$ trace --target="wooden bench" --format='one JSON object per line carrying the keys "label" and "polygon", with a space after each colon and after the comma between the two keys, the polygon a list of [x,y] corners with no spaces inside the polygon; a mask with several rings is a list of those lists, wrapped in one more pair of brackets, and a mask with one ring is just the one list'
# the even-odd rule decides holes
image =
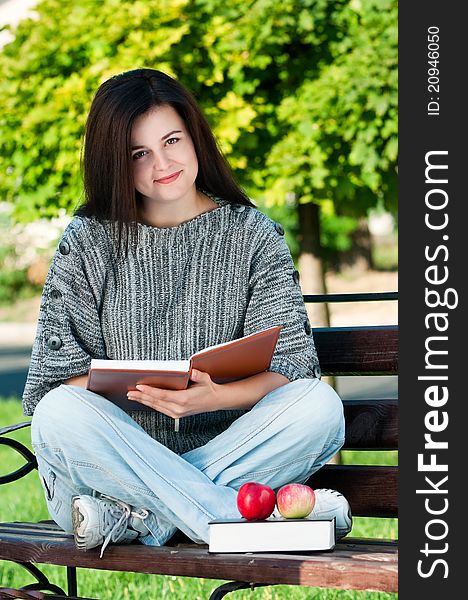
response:
{"label": "wooden bench", "polygon": [[[101,560],[98,549],[84,552],[75,549],[72,536],[66,534],[50,520],[37,523],[0,523],[0,558],[22,564],[38,581],[21,589],[27,599],[30,590],[43,590],[53,595],[43,594],[43,598],[64,597],[65,592],[48,581],[35,565],[42,563],[66,566],[67,570],[68,594],[77,598],[76,567],[83,568],[220,579],[230,581],[212,592],[209,600],[216,600],[237,589],[279,584],[393,592],[397,592],[397,545],[396,541],[361,539],[348,537],[339,542],[332,553],[210,554],[205,545],[196,545],[182,535],[177,535],[164,547],[149,547],[137,544],[109,546]],[[398,362],[398,330],[396,326],[373,326],[369,327],[330,328],[313,329],[323,375],[396,375]],[[307,482],[314,488],[326,487],[340,490],[351,503],[353,516],[397,517],[397,467],[330,464],[323,468]],[[346,424],[346,438],[344,449],[363,450],[396,450],[398,442],[397,399],[358,399],[344,401]],[[16,441],[2,436],[30,424],[24,423],[0,429],[0,443],[11,445],[25,456],[27,463],[16,472],[0,478],[0,483],[12,482],[35,468],[35,456]],[[349,295],[319,297],[303,296],[306,301],[332,301],[396,299],[396,293]],[[12,594],[5,589],[1,594]]]}

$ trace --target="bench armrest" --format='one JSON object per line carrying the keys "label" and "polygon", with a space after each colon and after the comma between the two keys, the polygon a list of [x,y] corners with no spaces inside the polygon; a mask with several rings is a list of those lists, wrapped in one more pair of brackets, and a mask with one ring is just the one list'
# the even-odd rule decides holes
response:
{"label": "bench armrest", "polygon": [[3,435],[7,434],[20,429],[27,427],[31,425],[31,421],[26,421],[24,422],[18,423],[13,425],[5,426],[7,427],[0,428],[0,436]]}
{"label": "bench armrest", "polygon": [[26,463],[14,472],[0,476],[0,485],[15,481],[21,478],[33,470],[37,468],[37,461],[35,456],[32,451],[19,441],[5,437],[1,437],[26,427],[30,426],[31,422],[28,421],[0,428],[0,444],[14,449],[26,459]]}

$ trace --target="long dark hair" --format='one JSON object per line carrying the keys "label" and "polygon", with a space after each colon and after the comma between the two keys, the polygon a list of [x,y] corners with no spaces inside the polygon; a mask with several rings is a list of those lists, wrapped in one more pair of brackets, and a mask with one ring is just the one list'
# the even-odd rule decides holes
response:
{"label": "long dark hair", "polygon": [[117,226],[119,251],[123,241],[128,252],[128,237],[130,233],[137,235],[138,209],[141,197],[134,187],[131,148],[131,133],[133,124],[138,117],[156,106],[169,105],[174,108],[183,120],[192,139],[198,161],[198,174],[195,182],[197,189],[221,198],[231,203],[255,206],[235,180],[230,168],[219,148],[209,125],[193,95],[179,82],[161,71],[145,68],[140,68],[114,76],[100,86],[92,102],[86,125],[83,162],[85,202],[75,211],[76,215],[95,217],[100,220],[109,220]]}

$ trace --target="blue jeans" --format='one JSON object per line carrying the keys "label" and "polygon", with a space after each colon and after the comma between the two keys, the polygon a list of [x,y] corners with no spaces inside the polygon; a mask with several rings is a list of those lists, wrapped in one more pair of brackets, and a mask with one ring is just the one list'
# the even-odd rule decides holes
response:
{"label": "blue jeans", "polygon": [[152,438],[120,408],[99,395],[75,386],[61,385],[47,393],[36,407],[32,422],[32,443],[37,456],[40,477],[51,517],[67,532],[72,532],[71,499],[76,495],[102,493],[122,500],[136,509],[147,509],[150,513],[145,522],[149,533],[139,539],[147,545],[162,545],[179,529],[194,541],[200,543],[208,543],[208,522],[215,519],[239,518],[236,502],[237,489],[245,482],[254,481],[266,484],[276,489],[289,482],[305,482],[309,476],[333,457],[344,442],[344,420],[341,400],[331,387],[317,379],[300,379],[273,390],[264,397],[248,412],[235,421],[228,429],[204,445],[179,456]]}

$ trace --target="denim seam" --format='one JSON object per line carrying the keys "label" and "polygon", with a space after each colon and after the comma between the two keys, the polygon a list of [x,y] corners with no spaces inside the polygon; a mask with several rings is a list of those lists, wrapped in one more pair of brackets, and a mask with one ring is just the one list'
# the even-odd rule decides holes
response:
{"label": "denim seam", "polygon": [[302,394],[285,406],[284,406],[274,414],[261,426],[254,431],[249,433],[236,445],[227,452],[211,461],[206,465],[205,465],[200,469],[203,471],[211,467],[218,462],[234,452],[258,435],[286,411],[302,399],[304,395],[316,387],[320,380],[314,379],[308,381],[314,386],[308,386],[306,390],[304,390]]}
{"label": "denim seam", "polygon": [[37,443],[32,443],[33,450],[46,448],[49,449],[54,452],[63,454],[63,449],[58,447],[53,447],[46,443],[42,443],[36,444]]}
{"label": "denim seam", "polygon": [[110,479],[114,481],[119,483],[122,487],[129,488],[142,494],[148,496],[155,498],[159,497],[150,490],[148,494],[148,488],[141,488],[128,482],[115,477],[115,475],[99,465],[93,463],[78,461],[72,459],[69,460],[70,464],[80,467],[93,469],[102,473],[106,475]]}
{"label": "denim seam", "polygon": [[216,517],[210,513],[202,506],[196,502],[181,489],[154,469],[154,468],[137,450],[137,449],[130,445],[118,428],[116,428],[112,420],[108,418],[106,414],[102,412],[94,405],[75,392],[70,386],[67,386],[69,393],[75,397],[79,401],[86,405],[111,427],[120,439],[148,468],[150,470],[183,497],[191,504],[211,520],[214,520]]}
{"label": "denim seam", "polygon": [[[281,464],[269,469],[265,469],[258,471],[252,471],[246,474],[247,477],[251,477],[253,474],[257,475],[268,474],[276,472],[284,468],[286,468],[292,465],[300,463],[308,459],[312,458],[316,459],[319,455],[319,453],[309,453],[311,454],[304,455],[294,460]],[[245,478],[244,476],[240,476],[237,478],[241,479]]]}

